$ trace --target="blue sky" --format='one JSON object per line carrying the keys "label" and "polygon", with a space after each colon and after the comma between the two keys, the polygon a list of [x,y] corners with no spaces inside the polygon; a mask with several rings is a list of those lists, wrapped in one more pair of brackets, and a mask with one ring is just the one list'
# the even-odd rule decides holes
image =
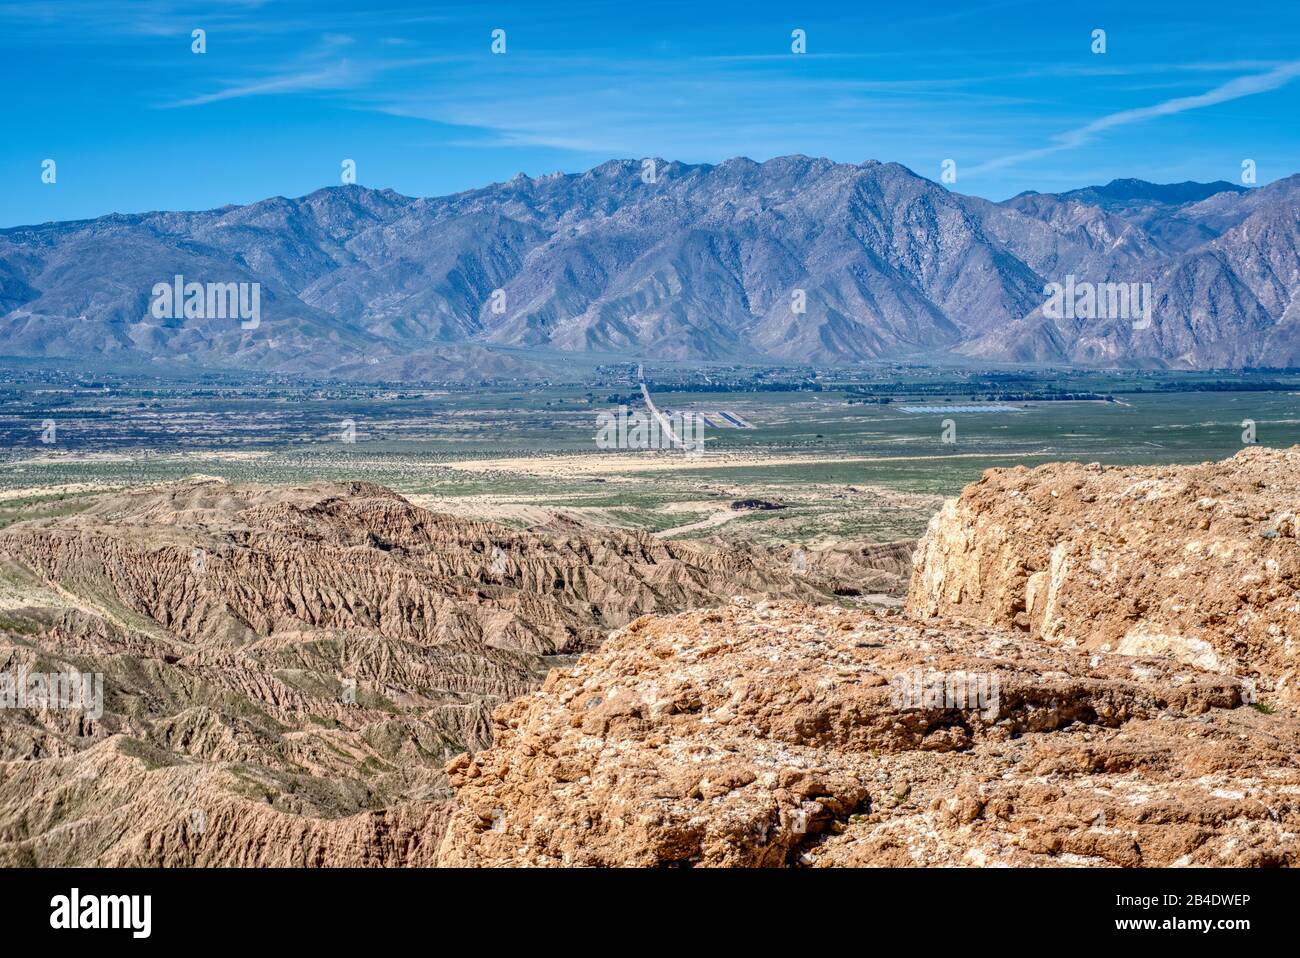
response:
{"label": "blue sky", "polygon": [[[896,160],[937,181],[945,158],[957,161],[957,191],[1000,199],[1026,189],[1061,190],[1129,175],[1161,182],[1239,178],[1243,159],[1255,159],[1260,185],[1300,169],[1300,3],[1152,2],[788,3],[655,0],[651,2],[474,3],[234,1],[222,3],[0,0],[0,77],[6,95],[0,149],[0,226],[158,209],[200,209],[337,185],[342,159],[355,159],[360,184],[434,196],[528,173],[580,171],[612,157],[658,156],[695,163],[802,153],[845,161]],[[206,29],[207,53],[190,52],[194,28]],[[806,30],[807,53],[791,53],[793,29]],[[57,183],[40,182],[45,158],[57,162]],[[492,30],[506,30],[506,53],[492,54]],[[1092,53],[1092,30],[1106,30],[1106,53]]]}

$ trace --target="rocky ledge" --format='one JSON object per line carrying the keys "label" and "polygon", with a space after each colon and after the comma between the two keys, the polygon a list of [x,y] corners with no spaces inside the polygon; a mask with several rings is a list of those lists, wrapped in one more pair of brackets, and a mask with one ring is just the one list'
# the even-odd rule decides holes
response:
{"label": "rocky ledge", "polygon": [[1102,652],[1166,656],[1210,671],[1254,678],[1262,696],[1295,704],[1300,693],[1296,670],[1300,657],[1300,522],[1295,512],[1300,494],[1300,446],[1287,449],[1248,448],[1225,462],[1163,467],[1107,467],[1069,463],[990,471],[936,514],[916,553],[907,607],[915,616],[1012,629],[1054,644]]}
{"label": "rocky ledge", "polygon": [[542,686],[495,711],[492,748],[454,759],[447,769],[457,797],[437,859],[447,865],[829,866],[910,865],[1268,866],[1300,864],[1300,729],[1295,684],[1300,617],[1300,553],[1292,504],[1300,482],[1300,448],[1247,450],[1223,463],[1155,468],[1065,464],[991,471],[943,508],[917,550],[906,615],[737,599],[722,609],[637,620]]}
{"label": "rocky ledge", "polygon": [[569,669],[554,671],[542,688],[496,710],[492,748],[454,759],[447,769],[458,796],[437,861],[456,866],[1285,865],[1300,864],[1300,775],[1293,758],[1300,745],[1300,723],[1250,706],[1243,682],[1157,656],[1106,655],[1056,649],[1023,636],[978,628],[929,626],[894,614],[738,600],[723,609],[638,619]]}

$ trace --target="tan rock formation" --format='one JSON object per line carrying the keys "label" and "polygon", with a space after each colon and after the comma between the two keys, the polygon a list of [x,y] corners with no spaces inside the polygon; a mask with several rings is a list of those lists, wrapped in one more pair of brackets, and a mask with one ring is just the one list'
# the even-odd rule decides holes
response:
{"label": "tan rock formation", "polygon": [[1036,638],[1077,648],[1140,655],[1162,655],[1206,670],[1255,677],[1263,696],[1296,702],[1300,692],[1300,546],[1297,541],[1296,501],[1300,492],[1300,447],[1282,450],[1252,447],[1221,463],[1159,467],[1109,467],[1072,463],[989,471],[937,514],[917,550],[907,609],[918,616],[1021,630]]}
{"label": "tan rock formation", "polygon": [[492,747],[448,766],[457,795],[439,862],[475,865],[1292,865],[1300,863],[1300,720],[1296,708],[1296,642],[1300,637],[1300,567],[1295,517],[1286,507],[1300,483],[1299,447],[1291,450],[1250,449],[1223,463],[1157,468],[1058,465],[990,471],[938,514],[916,552],[907,616],[740,601],[723,610],[638,620],[535,691],[496,710]]}
{"label": "tan rock formation", "polygon": [[438,859],[445,866],[631,865],[650,866],[907,865],[1259,865],[1300,863],[1300,773],[1293,760],[1300,738],[1298,722],[1244,706],[1241,682],[1162,657],[1085,654],[994,631],[917,623],[895,614],[740,600],[722,609],[638,620],[534,691],[496,710],[493,747],[448,765],[458,797]]}

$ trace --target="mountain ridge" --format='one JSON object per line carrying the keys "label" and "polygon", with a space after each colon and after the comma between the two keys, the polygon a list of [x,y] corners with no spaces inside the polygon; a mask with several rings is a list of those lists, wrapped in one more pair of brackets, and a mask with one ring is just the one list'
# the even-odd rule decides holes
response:
{"label": "mountain ridge", "polygon": [[[857,165],[798,155],[757,162],[740,156],[717,164],[687,164],[655,158],[610,160],[581,173],[524,176],[442,197],[417,197],[352,184],[198,212],[154,212],[0,229],[0,354],[18,357],[83,357],[106,365],[151,363],[367,378],[436,378],[538,374],[542,362],[516,350],[683,360],[838,363],[941,356],[983,361],[1181,368],[1274,366],[1300,364],[1300,339],[1289,331],[1293,296],[1300,287],[1300,174],[1249,191],[1225,182],[1165,184],[1128,179],[1061,193],[1026,193],[997,203],[952,191],[896,163],[869,160]],[[1152,283],[1156,310],[1150,330],[1102,318],[1083,327],[1043,318],[1044,287],[1069,275],[1093,283]],[[179,275],[198,282],[259,283],[264,323],[251,329],[211,316],[158,321],[150,315],[150,289]]]}

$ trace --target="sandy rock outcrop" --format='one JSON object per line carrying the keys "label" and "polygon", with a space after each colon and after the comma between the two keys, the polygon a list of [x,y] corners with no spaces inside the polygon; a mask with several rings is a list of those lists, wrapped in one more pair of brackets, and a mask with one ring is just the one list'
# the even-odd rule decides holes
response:
{"label": "sandy rock outcrop", "polygon": [[1300,493],[1300,447],[1274,449],[1251,447],[1223,462],[1187,466],[1137,467],[1067,463],[989,471],[937,514],[917,549],[907,607],[913,615],[1020,630],[1046,641],[1081,648],[1140,655],[1163,655],[1205,670],[1254,677],[1263,696],[1294,702],[1300,694],[1300,549],[1296,501]]}
{"label": "sandy rock outcrop", "polygon": [[0,865],[414,865],[430,863],[450,793],[443,766],[454,753],[490,743],[492,707],[537,687],[548,670],[643,613],[714,605],[736,591],[814,596],[819,588],[778,557],[611,532],[530,533],[429,512],[377,485],[358,483],[275,488],[200,481],[105,496],[79,514],[17,523],[0,533],[0,576],[8,596],[0,615],[0,675],[87,674],[102,678],[102,709],[22,703],[0,709]]}
{"label": "sandy rock outcrop", "polygon": [[437,861],[456,866],[628,865],[633,866],[941,865],[1264,865],[1300,863],[1300,772],[1292,759],[1300,740],[1298,722],[1246,706],[1242,681],[1155,656],[1092,655],[989,629],[922,624],[897,614],[739,600],[719,610],[638,619],[569,669],[553,671],[541,689],[496,709],[492,748],[454,759],[447,769],[458,795]]}

